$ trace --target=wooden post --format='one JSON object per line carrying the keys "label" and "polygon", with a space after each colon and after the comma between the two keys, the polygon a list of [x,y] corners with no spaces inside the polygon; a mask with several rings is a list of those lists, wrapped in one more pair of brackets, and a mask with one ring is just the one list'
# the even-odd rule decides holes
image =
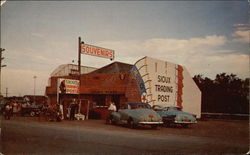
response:
{"label": "wooden post", "polygon": [[89,100],[87,100],[87,109],[86,120],[88,120],[89,114]]}
{"label": "wooden post", "polygon": [[79,90],[78,94],[79,92],[78,97],[78,102],[79,106],[81,103],[80,99],[80,95],[81,81],[81,37],[79,37],[78,40],[78,66],[79,80]]}
{"label": "wooden post", "polygon": [[80,76],[81,73],[81,37],[79,37],[78,40],[78,70]]}

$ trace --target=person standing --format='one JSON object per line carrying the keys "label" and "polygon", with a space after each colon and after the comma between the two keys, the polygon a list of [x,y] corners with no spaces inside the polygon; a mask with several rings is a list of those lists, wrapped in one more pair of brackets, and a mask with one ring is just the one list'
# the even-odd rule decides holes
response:
{"label": "person standing", "polygon": [[6,104],[5,109],[5,119],[8,120],[10,119],[11,112],[12,108],[10,104]]}
{"label": "person standing", "polygon": [[111,114],[112,112],[116,112],[117,109],[115,104],[113,104],[115,103],[111,101],[109,106],[108,109],[108,113],[106,121],[106,124],[110,124],[111,122],[110,123],[111,119]]}
{"label": "person standing", "polygon": [[75,99],[73,99],[70,106],[70,120],[74,120],[75,116],[76,104],[76,103]]}
{"label": "person standing", "polygon": [[117,109],[115,104],[113,104],[115,103],[111,101],[110,104],[109,108],[107,109],[111,112],[115,112]]}

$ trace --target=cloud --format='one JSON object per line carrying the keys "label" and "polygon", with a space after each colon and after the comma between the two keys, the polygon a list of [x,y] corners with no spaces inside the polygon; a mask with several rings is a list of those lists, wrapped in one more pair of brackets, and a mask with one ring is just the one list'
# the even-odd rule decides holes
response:
{"label": "cloud", "polygon": [[234,37],[233,42],[244,43],[249,43],[249,37],[250,33],[249,35],[249,30],[238,30],[234,32],[233,35],[235,38]]}
{"label": "cloud", "polygon": [[[94,45],[115,50],[115,61],[118,61],[126,63],[133,64],[139,59],[145,56],[149,56],[158,59],[183,65],[187,68],[191,75],[202,74],[207,77],[214,78],[216,74],[224,72],[229,73],[233,73],[242,78],[249,77],[249,55],[240,54],[236,51],[223,48],[227,43],[231,43],[232,40],[228,40],[225,36],[212,35],[208,36],[185,39],[161,38],[154,38],[143,40],[132,40],[110,41],[103,41],[92,43]],[[31,47],[22,52],[18,51],[10,51],[15,58],[20,61],[20,58],[24,58],[28,61],[32,62],[32,68],[17,69],[8,67],[3,70],[2,93],[4,94],[6,86],[8,87],[10,94],[8,95],[16,95],[33,94],[34,86],[34,81],[33,76],[37,75],[37,87],[36,94],[44,95],[45,88],[48,84],[47,81],[52,71],[62,64],[70,63],[72,60],[77,58],[77,46],[73,45],[72,46],[66,42],[54,42],[47,45],[43,52],[35,52],[38,50]],[[98,68],[106,65],[112,63],[109,59],[100,58],[86,55],[82,55],[82,65],[96,67]],[[39,63],[44,66],[45,69],[39,69]],[[246,36],[241,33],[234,33],[240,36]]]}
{"label": "cloud", "polygon": [[116,50],[116,60],[132,64],[137,60],[145,56],[148,56],[175,63],[183,65],[187,67],[193,75],[198,74],[203,74],[213,79],[216,74],[224,72],[230,73],[234,73],[242,77],[248,77],[248,71],[247,67],[249,63],[249,57],[246,55],[241,55],[234,51],[235,50],[222,49],[223,45],[224,46],[231,41],[224,36],[210,35],[212,36],[208,36],[197,38],[184,39],[160,38],[154,38],[145,40],[115,41],[110,41],[96,42],[95,44],[102,47],[107,47]]}
{"label": "cloud", "polygon": [[2,6],[6,1],[7,0],[1,0],[0,6]]}
{"label": "cloud", "polygon": [[250,24],[234,24],[233,26],[238,30],[249,30],[250,28]]}
{"label": "cloud", "polygon": [[46,36],[44,34],[40,33],[31,33],[31,36],[40,38],[44,38]]}

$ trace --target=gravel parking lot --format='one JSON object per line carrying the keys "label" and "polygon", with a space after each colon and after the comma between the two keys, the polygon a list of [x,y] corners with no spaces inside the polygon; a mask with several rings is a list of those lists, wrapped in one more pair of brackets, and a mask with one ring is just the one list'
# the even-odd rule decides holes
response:
{"label": "gravel parking lot", "polygon": [[[210,154],[217,153],[221,154],[230,153],[246,153],[249,149],[249,121],[229,120],[215,120],[199,121],[199,123],[188,128],[170,127],[160,127],[154,130],[149,127],[140,127],[136,129],[132,129],[122,126],[106,125],[104,120],[67,121],[57,122],[51,122],[39,121],[38,118],[33,117],[15,117],[9,121],[3,120],[1,124],[2,132],[2,151],[5,153],[19,153],[20,151],[24,153],[38,153],[33,150],[27,151],[35,146],[29,145],[28,149],[22,148],[28,146],[23,146],[18,143],[18,138],[24,137],[30,139],[38,145],[47,144],[42,141],[48,141],[48,139],[38,140],[39,138],[45,138],[46,136],[54,141],[53,148],[47,148],[42,150],[46,153],[51,151],[54,153],[58,153],[57,151],[63,149],[60,146],[68,145],[66,139],[70,137],[62,137],[65,135],[69,134],[68,131],[76,133],[75,136],[83,134],[84,136],[93,134],[97,137],[90,138],[92,142],[87,142],[89,146],[89,152],[86,153],[96,153],[94,147],[93,143],[103,144],[102,151],[108,150],[107,153],[114,152],[118,147],[112,147],[120,143],[123,147],[123,143],[122,136],[125,140],[124,145],[128,145],[128,149],[121,147],[117,151],[124,151],[124,149],[131,153],[142,152],[143,149],[145,152],[162,153],[205,153]],[[53,133],[46,133],[43,131],[39,131],[39,129],[50,131],[56,129],[56,131],[62,131],[61,135],[57,135],[57,132],[53,137]],[[29,127],[45,135],[31,135]],[[110,135],[110,142],[100,140],[100,136],[104,136],[106,135]],[[159,146],[151,148],[147,144],[150,139]],[[79,146],[78,151],[80,151],[82,144],[80,147],[81,142],[78,141],[76,136],[76,142]],[[68,150],[64,148],[67,153],[71,153],[76,150]],[[140,149],[138,150],[132,146],[138,145]],[[63,142],[57,137],[61,137],[64,141]],[[144,141],[139,143],[137,140]],[[88,150],[85,147],[84,151]],[[26,128],[27,126],[27,130],[22,130]],[[59,146],[55,147],[58,143]]]}

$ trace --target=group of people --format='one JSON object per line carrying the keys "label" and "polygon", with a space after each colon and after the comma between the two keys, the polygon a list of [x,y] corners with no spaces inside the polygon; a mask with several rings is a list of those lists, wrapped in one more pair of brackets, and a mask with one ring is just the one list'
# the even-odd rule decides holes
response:
{"label": "group of people", "polygon": [[17,115],[16,114],[21,111],[22,107],[22,104],[15,101],[9,101],[11,102],[7,102],[4,106],[3,109],[2,113],[3,112],[5,119],[11,119],[9,118],[13,115]]}
{"label": "group of people", "polygon": [[[17,112],[22,112],[22,108],[23,108],[27,107],[27,103],[19,103],[12,101],[14,102],[10,102],[6,103],[3,109],[5,111],[3,111],[5,119],[10,119],[10,117],[14,114],[19,113]],[[76,119],[75,116],[78,112],[79,110],[79,105],[76,100],[77,99],[72,99],[69,106],[67,106],[68,108],[64,107],[65,108],[66,108],[66,111],[63,110],[63,107],[64,106],[57,108],[51,108],[54,109],[58,109],[55,111],[60,111],[62,119],[64,119],[63,113],[66,112],[67,115],[64,115],[70,120],[74,120]],[[113,112],[117,111],[117,109],[115,103],[111,101],[108,108],[108,119],[110,115]],[[48,109],[50,109],[49,107],[44,105],[44,108],[41,108],[41,109],[40,113],[41,113],[41,117],[44,116],[46,116],[46,113],[48,113]],[[40,115],[39,114],[39,119],[40,117]]]}

